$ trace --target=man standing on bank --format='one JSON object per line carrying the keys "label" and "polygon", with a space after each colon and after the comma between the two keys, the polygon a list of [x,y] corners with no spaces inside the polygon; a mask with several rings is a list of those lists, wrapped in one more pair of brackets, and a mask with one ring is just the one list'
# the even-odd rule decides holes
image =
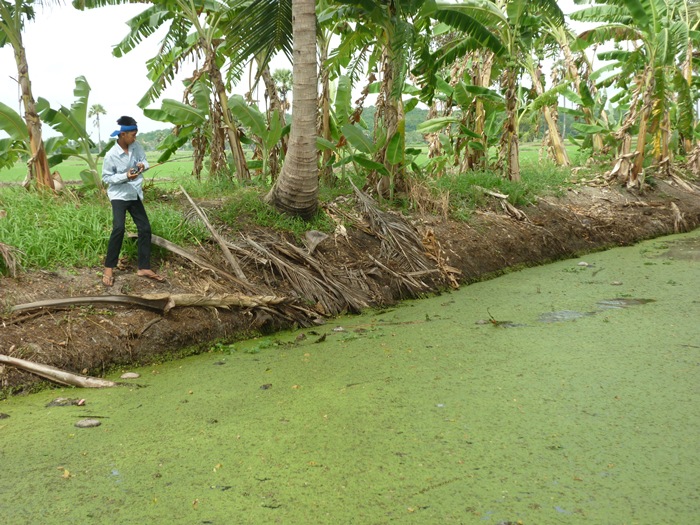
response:
{"label": "man standing on bank", "polygon": [[123,115],[117,122],[121,128],[112,133],[111,137],[118,137],[116,143],[107,153],[104,160],[102,178],[103,182],[108,185],[107,193],[111,203],[113,216],[113,227],[108,245],[102,282],[107,288],[114,285],[114,270],[117,265],[125,232],[126,211],[130,214],[138,230],[137,248],[138,254],[138,268],[137,275],[164,283],[165,278],[152,271],[150,267],[151,239],[151,226],[143,202],[143,172],[149,167],[143,147],[135,140],[138,130],[135,119]]}

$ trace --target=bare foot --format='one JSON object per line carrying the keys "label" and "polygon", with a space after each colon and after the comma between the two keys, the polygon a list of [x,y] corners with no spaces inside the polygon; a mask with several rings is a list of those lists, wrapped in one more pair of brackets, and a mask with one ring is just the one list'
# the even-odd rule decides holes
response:
{"label": "bare foot", "polygon": [[138,276],[150,279],[159,282],[164,282],[167,280],[162,276],[161,276],[149,269],[150,270],[139,270],[137,273]]}

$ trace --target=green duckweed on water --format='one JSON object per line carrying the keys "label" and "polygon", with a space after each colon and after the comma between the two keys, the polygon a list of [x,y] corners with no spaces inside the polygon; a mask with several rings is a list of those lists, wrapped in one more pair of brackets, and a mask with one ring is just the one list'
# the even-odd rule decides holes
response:
{"label": "green duckweed on water", "polygon": [[[55,389],[0,402],[0,411],[11,416],[0,420],[0,513],[4,524],[381,524],[390,523],[423,524],[682,524],[694,522],[699,512],[700,376],[700,231],[526,270],[377,313],[333,320],[327,326],[217,347],[207,354],[134,370],[142,375],[128,386],[102,390]],[[45,406],[57,397],[85,398],[84,405]],[[78,428],[74,425],[83,418],[100,420],[100,427]]]}

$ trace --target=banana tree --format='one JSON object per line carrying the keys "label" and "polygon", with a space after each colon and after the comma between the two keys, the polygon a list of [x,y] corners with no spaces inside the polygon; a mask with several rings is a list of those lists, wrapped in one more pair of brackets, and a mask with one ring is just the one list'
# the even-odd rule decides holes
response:
{"label": "banana tree", "polygon": [[144,115],[153,120],[170,123],[175,126],[173,133],[167,136],[157,148],[163,152],[158,159],[159,163],[167,162],[183,145],[191,142],[195,150],[193,155],[194,161],[192,174],[195,178],[200,179],[204,156],[208,153],[210,160],[209,173],[211,177],[215,177],[221,169],[221,159],[216,145],[220,143],[220,138],[211,137],[215,126],[211,125],[210,102],[211,98],[208,84],[204,82],[193,82],[189,87],[191,99],[186,103],[170,99],[163,99],[160,109],[149,108],[144,110]]}
{"label": "banana tree", "polygon": [[[8,106],[0,102],[0,130],[7,134],[7,138],[0,139],[0,170],[12,168],[19,160],[26,161],[32,157],[30,136],[26,123],[18,113]],[[48,138],[44,141],[45,149],[47,153],[48,162],[50,169],[62,160],[52,156],[52,153],[66,142],[65,138],[61,136]]]}
{"label": "banana tree", "polygon": [[[214,101],[221,109],[217,113],[221,115],[233,158],[237,177],[242,180],[249,177],[247,165],[240,138],[240,134],[227,105],[228,99],[227,88],[222,69],[227,60],[218,50],[225,38],[237,38],[236,33],[225,33],[225,21],[230,14],[230,6],[218,0],[157,0],[129,21],[130,31],[114,49],[113,54],[118,57],[129,52],[142,40],[153,34],[158,28],[167,27],[166,33],[162,40],[160,53],[148,61],[149,77],[153,84],[139,102],[140,107],[145,107],[157,98],[173,79],[176,73],[185,61],[193,56],[204,55],[204,64],[200,69],[206,71],[206,81],[211,82]],[[141,3],[136,0],[74,0],[73,5],[79,9],[90,8],[127,3]],[[230,67],[240,73],[239,64],[229,62]]]}
{"label": "banana tree", "polygon": [[[450,165],[457,167],[460,173],[474,167],[468,164],[472,158],[471,153],[478,151],[486,157],[489,149],[497,144],[500,136],[499,128],[504,118],[505,100],[500,94],[493,90],[459,80],[454,86],[443,80],[437,82],[437,88],[434,93],[435,98],[440,98],[453,106],[454,111],[447,115],[432,118],[418,125],[417,131],[426,134],[438,133],[444,155],[434,155],[429,164],[448,171]],[[471,109],[477,106],[484,109],[484,119],[479,121],[475,120]],[[443,158],[448,155],[453,157],[449,162]]]}
{"label": "banana tree", "polygon": [[[596,74],[593,70],[593,66],[587,55],[581,51],[575,56],[572,45],[576,37],[566,26],[560,26],[546,25],[546,30],[557,42],[563,56],[563,65],[567,79],[571,83],[580,115],[576,115],[587,126],[600,126],[607,127],[608,123],[607,113],[595,83]],[[591,141],[591,148],[594,154],[601,152],[604,148],[603,136],[598,132],[590,133]],[[577,66],[577,61],[581,66]]]}
{"label": "banana tree", "polygon": [[[280,119],[278,110],[275,110],[269,121],[269,127],[264,114],[257,107],[247,104],[244,98],[239,95],[235,95],[229,99],[229,106],[232,112],[238,119],[250,132],[249,139],[253,141],[260,151],[261,163],[261,171],[263,175],[268,174],[268,161],[274,148],[278,145],[283,135],[289,131],[289,126],[283,127]],[[270,173],[271,180],[275,178],[275,173]]]}
{"label": "banana tree", "polygon": [[32,91],[26,54],[22,36],[22,31],[26,21],[33,20],[35,15],[34,6],[38,3],[31,0],[16,0],[12,2],[5,0],[0,0],[0,48],[9,43],[13,49],[17,68],[18,80],[21,92],[21,97],[25,112],[24,117],[26,124],[31,155],[28,161],[28,171],[23,186],[28,186],[32,178],[36,179],[38,187],[54,189],[54,184],[52,179],[44,142],[42,136],[42,126],[36,107],[36,102]]}
{"label": "banana tree", "polygon": [[90,151],[96,146],[91,139],[87,130],[88,102],[90,87],[84,76],[76,77],[74,92],[75,100],[69,109],[63,106],[56,110],[51,108],[47,100],[40,98],[37,103],[37,109],[41,119],[56,131],[60,133],[66,142],[56,151],[53,162],[57,163],[71,157],[78,157],[87,164],[87,168],[81,170],[80,175],[86,188],[100,190],[102,194],[106,196],[98,168],[97,158]]}
{"label": "banana tree", "polygon": [[[655,163],[669,169],[672,152],[670,148],[671,130],[670,112],[676,105],[678,114],[691,114],[693,110],[691,96],[677,97],[675,80],[686,77],[679,65],[687,61],[689,45],[697,45],[697,35],[692,31],[687,14],[688,3],[684,1],[650,0],[642,2],[630,2],[622,0],[614,0],[601,4],[594,4],[571,14],[573,20],[600,23],[597,27],[578,35],[580,48],[612,41],[628,43],[629,49],[598,53],[601,58],[616,59],[618,71],[615,81],[618,87],[631,94],[631,103],[623,125],[617,132],[622,146],[609,177],[616,178],[628,187],[641,187],[643,180],[643,170],[648,148]],[[631,151],[631,140],[626,140],[634,127],[638,130],[635,151]]]}
{"label": "banana tree", "polygon": [[[542,80],[542,72],[540,64],[535,62],[531,57],[527,57],[524,61],[525,68],[530,75],[532,82],[533,89],[537,97],[536,102],[529,105],[530,110],[541,110],[548,130],[547,134],[549,146],[554,162],[559,166],[570,166],[570,161],[561,136],[558,129],[556,116],[553,114],[552,107],[558,105],[558,96],[559,92],[556,89],[545,92]],[[566,86],[562,86],[560,90]]]}

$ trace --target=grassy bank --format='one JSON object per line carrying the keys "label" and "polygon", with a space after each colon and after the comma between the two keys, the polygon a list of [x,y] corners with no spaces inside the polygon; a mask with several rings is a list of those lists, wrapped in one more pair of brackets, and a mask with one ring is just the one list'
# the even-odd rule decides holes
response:
{"label": "grassy bank", "polygon": [[[77,185],[57,196],[28,191],[18,186],[0,187],[0,210],[5,210],[6,216],[0,220],[0,244],[12,247],[19,265],[26,269],[54,269],[58,267],[88,267],[100,265],[111,228],[111,208],[105,196],[96,192],[82,192]],[[261,198],[270,188],[264,181],[254,180],[243,185],[234,180],[196,181],[190,175],[191,161],[180,160],[153,168],[148,173],[145,189],[145,198],[154,233],[183,246],[196,245],[208,237],[208,232],[200,223],[186,218],[191,208],[179,194],[181,184],[193,198],[218,200],[210,219],[224,223],[235,230],[243,224],[252,224],[292,232],[299,236],[309,229],[332,231],[336,225],[322,213],[310,223],[282,215],[263,203]],[[484,189],[508,195],[512,205],[523,205],[533,201],[540,195],[560,192],[568,183],[570,171],[550,164],[524,160],[522,181],[515,184],[487,171],[418,181],[432,197],[445,199],[449,204],[449,212],[454,218],[467,220],[474,209],[485,204],[489,198]],[[339,195],[353,193],[348,180],[338,179],[331,185],[321,183],[319,201],[327,202]],[[392,206],[398,210],[415,208],[416,203],[409,195],[397,194]],[[82,167],[76,162],[66,162],[64,180],[77,180]],[[132,258],[136,253],[135,241],[125,240],[123,255]],[[365,183],[363,176],[353,176],[355,184],[361,187]],[[0,256],[0,271],[7,273],[7,262]],[[127,231],[135,233],[135,227],[128,218]],[[18,181],[24,174],[13,173]],[[246,221],[238,221],[244,215]]]}

